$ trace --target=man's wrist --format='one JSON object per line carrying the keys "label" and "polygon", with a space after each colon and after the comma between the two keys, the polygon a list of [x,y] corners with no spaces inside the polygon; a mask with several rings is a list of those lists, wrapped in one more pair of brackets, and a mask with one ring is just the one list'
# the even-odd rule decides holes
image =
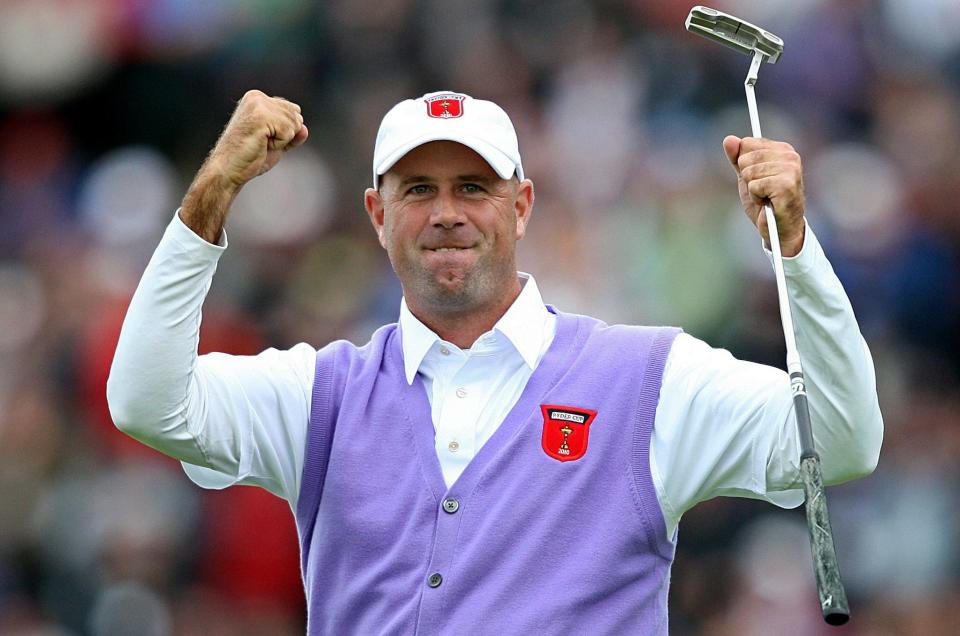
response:
{"label": "man's wrist", "polygon": [[801,220],[800,232],[787,240],[781,240],[781,253],[783,257],[787,257],[789,258],[797,256],[801,251],[803,247],[806,231],[806,224],[805,220]]}
{"label": "man's wrist", "polygon": [[229,208],[241,187],[218,170],[215,163],[209,159],[197,174],[186,194],[181,205],[180,218],[189,228],[202,238],[212,244],[217,244],[222,231]]}

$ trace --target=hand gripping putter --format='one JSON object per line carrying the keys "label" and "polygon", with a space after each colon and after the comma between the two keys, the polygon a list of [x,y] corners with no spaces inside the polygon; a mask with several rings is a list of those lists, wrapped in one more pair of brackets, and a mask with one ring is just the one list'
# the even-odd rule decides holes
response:
{"label": "hand gripping putter", "polygon": [[[778,293],[779,305],[787,352],[787,368],[790,379],[801,448],[801,472],[805,494],[805,508],[808,527],[810,532],[815,576],[821,607],[825,621],[832,625],[842,625],[849,620],[849,607],[840,575],[822,480],[820,459],[815,450],[801,361],[797,350],[777,228],[772,205],[766,201],[764,209],[769,234]],[[720,43],[742,53],[753,55],[745,82],[745,89],[753,137],[762,137],[754,90],[759,68],[764,61],[771,63],[777,62],[783,51],[783,41],[775,35],[735,17],[708,7],[698,6],[692,8],[685,24],[688,30]]]}

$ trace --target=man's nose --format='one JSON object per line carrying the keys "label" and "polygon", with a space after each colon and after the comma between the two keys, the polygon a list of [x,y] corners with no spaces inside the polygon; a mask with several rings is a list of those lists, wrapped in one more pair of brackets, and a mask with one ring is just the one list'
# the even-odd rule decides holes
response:
{"label": "man's nose", "polygon": [[448,229],[461,225],[465,222],[465,217],[462,210],[460,201],[458,201],[453,192],[443,191],[434,199],[431,214],[431,223],[435,226],[441,226]]}

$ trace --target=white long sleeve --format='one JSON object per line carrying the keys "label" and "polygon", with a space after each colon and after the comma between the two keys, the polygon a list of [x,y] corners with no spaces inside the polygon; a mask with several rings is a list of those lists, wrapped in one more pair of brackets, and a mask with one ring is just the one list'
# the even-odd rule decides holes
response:
{"label": "white long sleeve", "polygon": [[128,309],[106,387],[111,416],[119,428],[136,439],[184,462],[187,475],[205,487],[220,488],[236,483],[256,484],[294,503],[299,485],[314,369],[315,349],[303,344],[284,352],[270,349],[256,356],[197,355],[202,303],[210,287],[217,263],[226,246],[225,234],[220,246],[212,245],[195,234],[175,215],[148,265]]}
{"label": "white long sleeve", "polygon": [[[114,420],[122,430],[165,453],[181,459],[190,478],[204,487],[222,487],[235,483],[258,484],[296,504],[309,414],[316,350],[305,343],[286,351],[269,350],[257,356],[196,355],[202,303],[224,248],[207,244],[175,217],[146,270],[128,311],[108,384],[108,399]],[[687,334],[679,335],[668,357],[651,447],[651,468],[670,535],[684,512],[698,502],[720,495],[749,496],[791,507],[803,502],[797,487],[799,451],[789,383],[783,371],[734,359],[728,352],[712,348]],[[808,232],[802,253],[784,262],[794,298],[793,308],[799,347],[804,363],[816,439],[827,481],[837,481],[868,473],[875,465],[882,436],[882,422],[877,404],[872,362],[844,292],[812,232]],[[528,334],[545,347],[554,335],[547,322],[542,332]],[[477,426],[495,430],[484,421],[479,415]]]}
{"label": "white long sleeve", "polygon": [[[683,333],[676,340],[667,361],[651,449],[651,468],[670,536],[684,512],[697,503],[718,496],[740,496],[763,499],[787,508],[804,502],[799,477],[799,441],[788,375],[779,369],[738,360],[725,350],[717,349]],[[784,260],[798,347],[804,367],[816,448],[821,457],[825,482],[834,483],[869,474],[876,467],[884,428],[878,404],[873,363],[844,290],[808,224],[803,248],[799,255]]]}

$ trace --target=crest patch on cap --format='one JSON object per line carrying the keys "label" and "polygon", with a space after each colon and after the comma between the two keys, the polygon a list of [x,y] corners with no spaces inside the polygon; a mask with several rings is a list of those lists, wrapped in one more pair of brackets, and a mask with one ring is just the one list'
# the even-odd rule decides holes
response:
{"label": "crest patch on cap", "polygon": [[450,93],[446,94],[435,95],[424,99],[427,109],[427,113],[429,117],[444,119],[461,117],[463,114],[463,103],[466,96],[461,94]]}

